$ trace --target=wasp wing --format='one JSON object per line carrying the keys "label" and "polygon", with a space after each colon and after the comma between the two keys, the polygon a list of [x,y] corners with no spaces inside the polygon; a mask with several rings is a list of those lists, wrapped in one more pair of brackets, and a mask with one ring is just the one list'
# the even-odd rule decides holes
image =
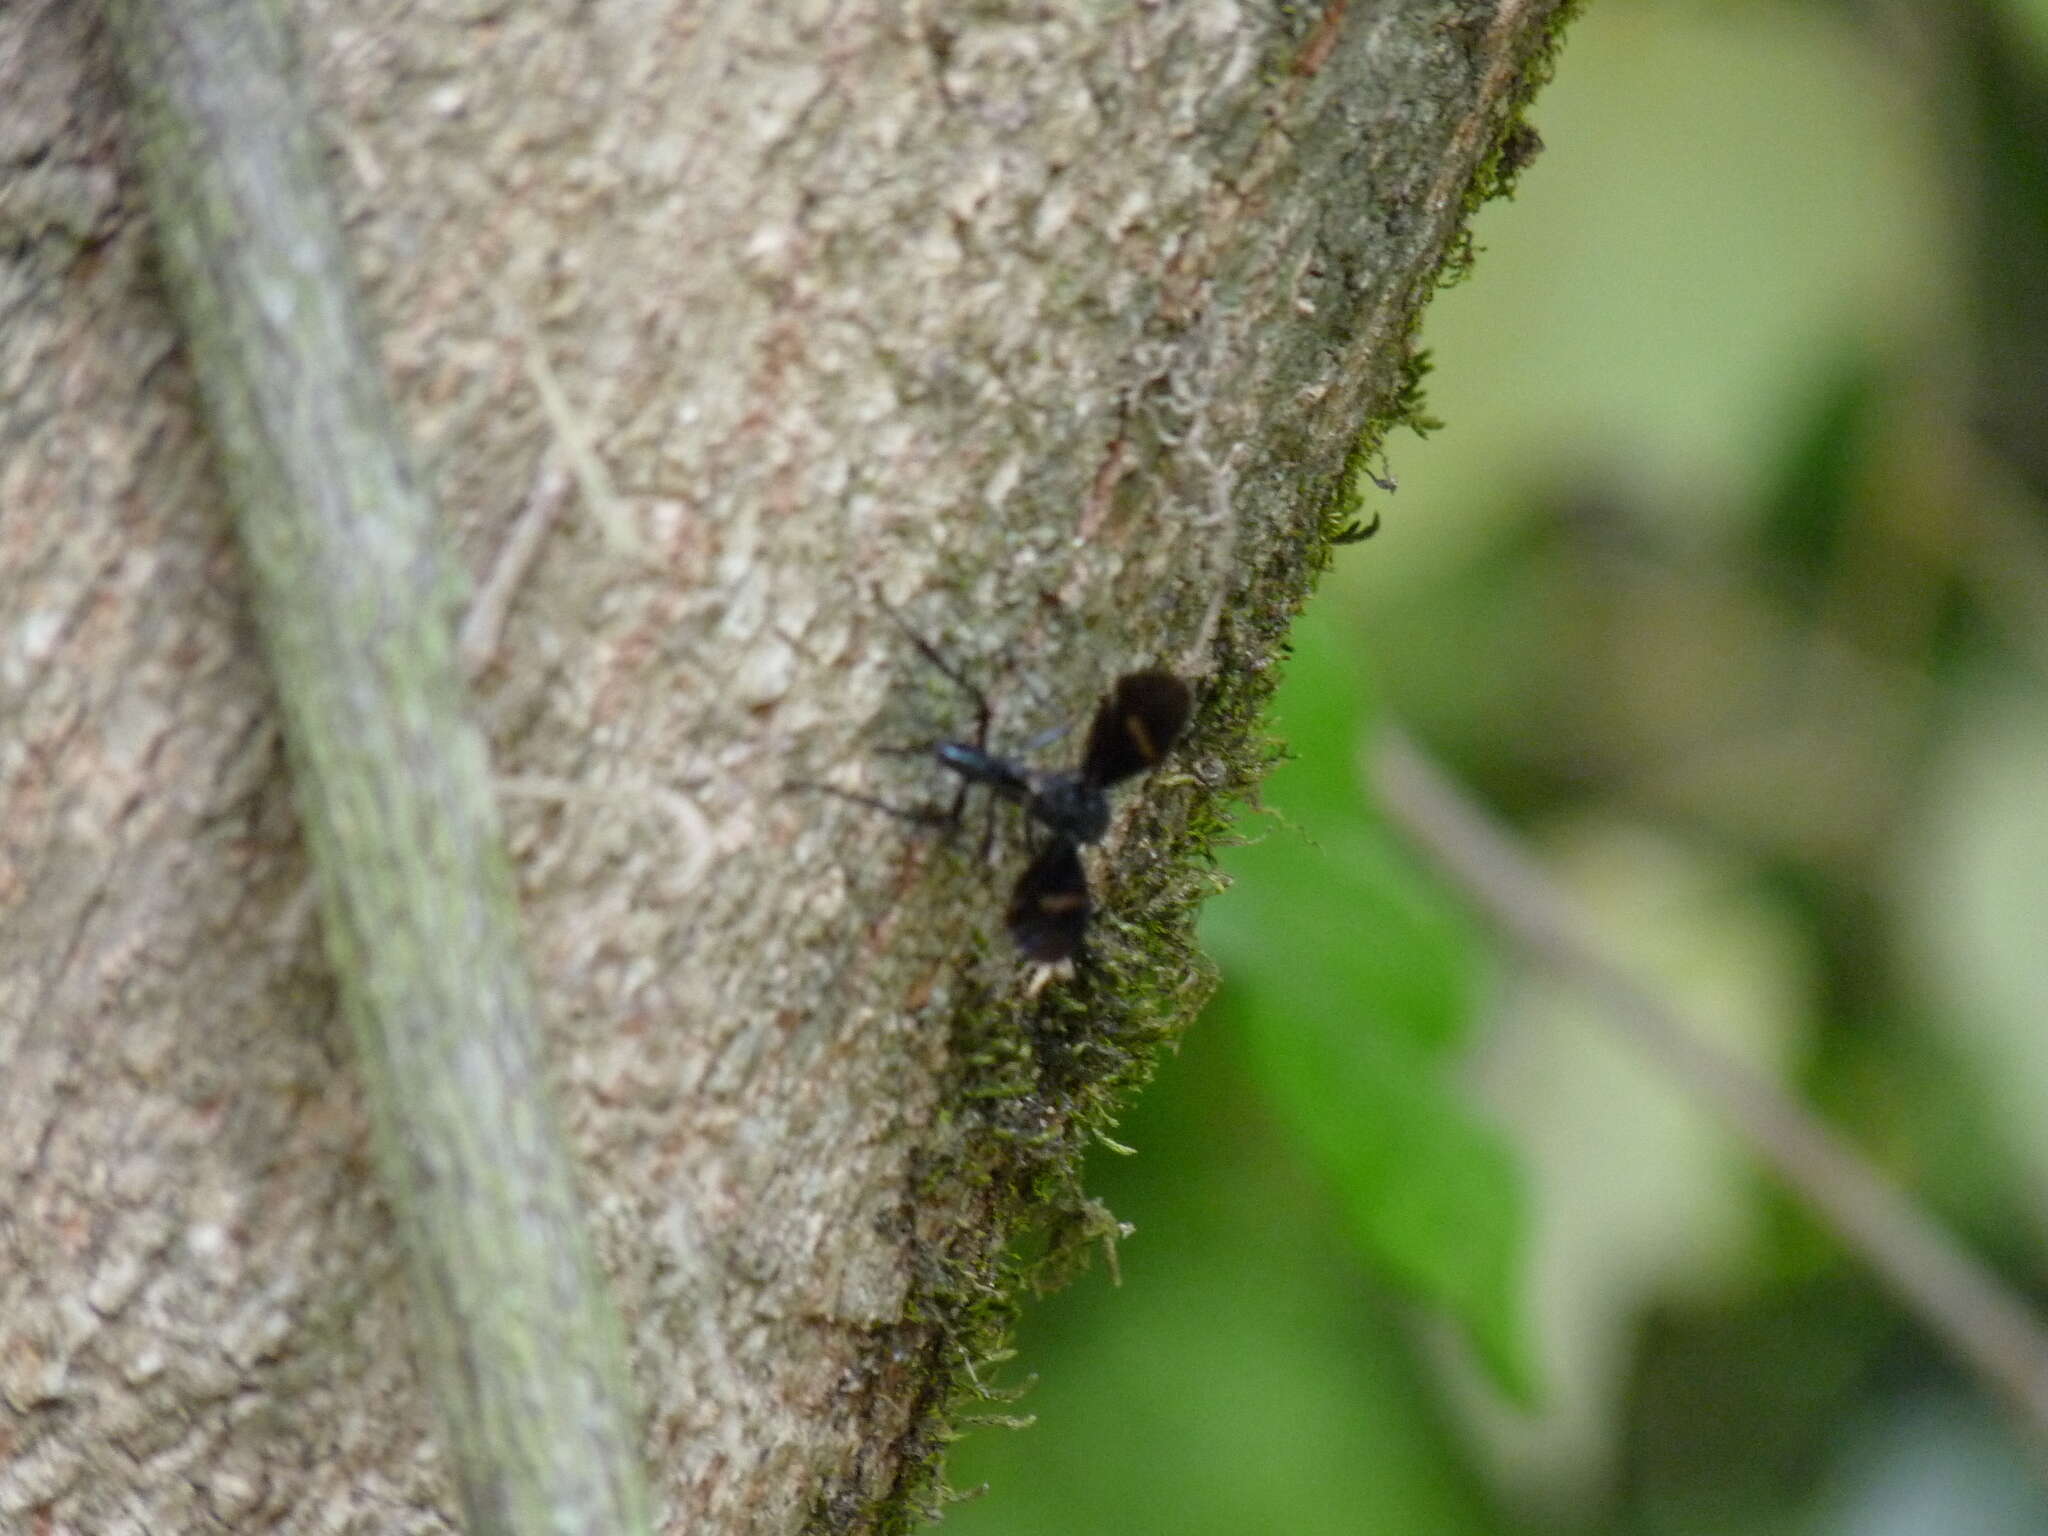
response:
{"label": "wasp wing", "polygon": [[1080,772],[1084,781],[1103,788],[1156,766],[1184,730],[1192,710],[1192,695],[1186,683],[1173,674],[1157,670],[1132,673],[1119,678],[1092,721]]}
{"label": "wasp wing", "polygon": [[1092,907],[1085,871],[1075,844],[1056,837],[1027,867],[1017,881],[1007,915],[1009,933],[1021,952],[1035,962],[1050,964],[1071,959],[1081,948]]}

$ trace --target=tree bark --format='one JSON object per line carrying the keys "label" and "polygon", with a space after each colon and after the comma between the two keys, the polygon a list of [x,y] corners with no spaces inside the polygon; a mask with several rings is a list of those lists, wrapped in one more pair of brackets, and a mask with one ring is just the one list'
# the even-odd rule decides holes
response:
{"label": "tree bark", "polygon": [[[1098,9],[393,6],[302,0],[292,10],[389,380],[470,569],[490,572],[530,496],[566,467],[578,494],[517,587],[481,686],[559,1106],[628,1341],[664,1527],[737,1532],[893,1527],[925,1504],[945,1414],[1001,1337],[1009,1238],[1044,1224],[1065,1250],[1107,1229],[1075,1185],[1074,1159],[1206,990],[1186,937],[1194,847],[1256,758],[1255,703],[1373,421],[1398,414],[1412,327],[1544,56],[1554,5],[1332,4],[1319,13],[1201,3]],[[395,1234],[373,1177],[359,1076],[304,901],[306,868],[229,522],[124,147],[110,47],[85,6],[22,0],[0,12],[0,615],[0,1164],[8,1181],[0,1288],[0,1524],[67,1529],[450,1530],[457,1504],[411,1349]],[[1116,672],[1162,660],[1200,678],[1199,729],[1093,864],[1105,913],[1094,969],[1033,994],[1002,933],[1002,868],[787,782],[823,778],[915,802],[927,776],[872,751],[961,723],[875,602],[882,594],[996,693],[1008,742],[1081,716]]]}

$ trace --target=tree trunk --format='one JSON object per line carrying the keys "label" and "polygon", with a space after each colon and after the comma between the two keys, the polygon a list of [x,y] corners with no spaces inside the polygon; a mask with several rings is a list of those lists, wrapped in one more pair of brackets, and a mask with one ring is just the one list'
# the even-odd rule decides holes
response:
{"label": "tree trunk", "polygon": [[[1410,331],[1473,199],[1491,187],[1556,7],[1332,4],[1319,13],[1207,3],[1021,11],[641,5],[387,6],[302,0],[291,9],[387,371],[459,548],[484,581],[477,698],[501,786],[561,1117],[621,1311],[664,1528],[722,1532],[891,1527],[929,1502],[944,1419],[1002,1336],[1013,1238],[1046,1228],[1056,1257],[1114,1229],[1077,1189],[1074,1160],[1206,990],[1186,935],[1201,840],[1254,763],[1261,682],[1374,429],[1404,409]],[[456,1502],[412,1357],[405,1275],[371,1165],[361,1077],[336,1013],[236,547],[126,151],[111,52],[89,6],[17,0],[0,11],[0,1040],[6,1216],[0,1286],[0,1526],[62,1530],[450,1530]],[[969,836],[946,844],[790,782],[824,779],[909,805],[933,794],[929,771],[874,750],[969,725],[965,710],[879,610],[885,598],[994,694],[1006,743],[1081,717],[1117,672],[1160,661],[1198,678],[1197,732],[1092,861],[1102,909],[1091,967],[1037,991],[1001,931],[1015,837],[989,871]],[[568,485],[575,491],[530,563],[510,557]]]}

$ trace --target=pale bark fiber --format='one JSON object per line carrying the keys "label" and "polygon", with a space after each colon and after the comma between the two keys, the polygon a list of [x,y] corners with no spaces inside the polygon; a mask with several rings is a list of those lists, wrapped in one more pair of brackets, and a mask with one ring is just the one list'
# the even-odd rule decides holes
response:
{"label": "pale bark fiber", "polygon": [[[1214,0],[1105,8],[300,3],[291,8],[392,387],[473,571],[488,571],[549,461],[573,470],[582,494],[542,546],[481,685],[563,1118],[621,1309],[665,1528],[758,1533],[895,1523],[969,1343],[960,1303],[993,1269],[1021,1185],[1054,1179],[1086,1087],[1023,1026],[1022,973],[1000,932],[1009,861],[991,874],[855,807],[781,788],[822,776],[915,801],[924,775],[871,757],[952,708],[872,603],[878,585],[1002,697],[1011,737],[1078,716],[1118,670],[1161,659],[1207,675],[1211,704],[1264,659],[1312,564],[1316,525],[1368,413],[1399,385],[1409,329],[1503,128],[1552,6],[1334,3],[1319,13]],[[77,0],[0,4],[0,1207],[0,1529],[446,1531],[456,1505],[410,1356],[403,1269],[371,1169],[359,1077],[302,897],[306,870],[219,483],[151,257],[105,38]],[[1185,895],[1192,880],[1118,833],[1094,867],[1112,910]],[[1153,795],[1155,828],[1182,820],[1194,786],[1233,781],[1232,744],[1217,710]],[[962,1094],[1002,1041],[1024,1086],[998,1105]],[[1132,967],[1166,1011],[1187,1004],[1200,980]]]}

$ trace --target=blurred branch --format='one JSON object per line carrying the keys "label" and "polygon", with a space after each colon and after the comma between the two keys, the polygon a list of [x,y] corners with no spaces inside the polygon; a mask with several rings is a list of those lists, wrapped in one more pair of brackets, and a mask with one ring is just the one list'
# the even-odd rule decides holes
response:
{"label": "blurred branch", "polygon": [[1390,820],[1475,907],[1529,957],[1583,989],[1641,1052],[1685,1086],[1730,1125],[1847,1247],[1863,1256],[1889,1287],[1990,1388],[2043,1444],[2048,1444],[2048,1334],[2014,1295],[1898,1191],[1877,1169],[1786,1094],[1701,1041],[1668,1000],[1605,953],[1593,926],[1554,882],[1410,740],[1396,730],[1385,730],[1372,763],[1374,786]]}
{"label": "blurred branch", "polygon": [[[407,1246],[419,1370],[439,1404],[446,1449],[474,1532],[645,1531],[652,1527],[619,1325],[585,1230],[570,1161],[554,1119],[483,735],[471,719],[453,621],[461,589],[364,330],[299,73],[279,8],[254,0],[109,0],[105,17],[122,55],[134,132],[171,296],[183,320],[278,693],[332,962],[355,1037],[384,1186]],[[517,569],[479,605],[470,654],[488,655]],[[529,563],[546,517],[517,546]]]}

